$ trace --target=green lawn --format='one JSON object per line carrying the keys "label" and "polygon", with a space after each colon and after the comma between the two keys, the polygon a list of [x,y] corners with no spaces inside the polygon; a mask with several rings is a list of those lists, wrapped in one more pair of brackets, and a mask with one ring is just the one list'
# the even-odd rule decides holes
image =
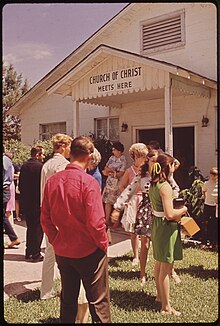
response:
{"label": "green lawn", "polygon": [[[159,312],[160,306],[155,301],[155,284],[153,276],[153,271],[154,261],[152,255],[152,248],[150,249],[149,260],[146,270],[148,279],[144,288],[142,289],[138,279],[139,275],[138,270],[132,270],[131,263],[131,253],[122,257],[111,259],[109,263],[111,305],[112,323],[179,323],[208,323],[215,322],[218,318],[218,254],[216,251],[202,250],[196,247],[190,247],[184,246],[184,260],[175,263],[175,268],[182,282],[178,284],[171,278],[171,301],[174,308],[181,311],[181,317],[169,316],[162,316]],[[58,323],[59,313],[59,297],[43,301],[39,300],[39,288],[34,291],[19,298],[11,298],[4,303],[4,314],[5,320],[9,323],[18,323],[27,324],[32,323],[49,324]],[[59,289],[59,279],[55,284]]]}

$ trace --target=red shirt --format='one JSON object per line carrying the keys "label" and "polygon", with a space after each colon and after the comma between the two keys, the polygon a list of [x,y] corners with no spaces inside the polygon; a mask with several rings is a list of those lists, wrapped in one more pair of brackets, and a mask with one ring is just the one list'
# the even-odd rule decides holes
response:
{"label": "red shirt", "polygon": [[95,251],[98,247],[106,253],[108,244],[106,231],[105,218],[100,188],[95,178],[88,174],[79,166],[75,164],[68,164],[65,170],[58,172],[50,177],[47,182],[45,188],[41,211],[41,223],[43,230],[48,237],[50,243],[53,245],[55,253],[60,256],[74,258],[79,258],[87,256]]}

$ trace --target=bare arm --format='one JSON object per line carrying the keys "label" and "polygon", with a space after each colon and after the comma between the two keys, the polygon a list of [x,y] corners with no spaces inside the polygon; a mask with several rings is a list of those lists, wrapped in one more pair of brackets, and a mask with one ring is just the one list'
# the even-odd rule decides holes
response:
{"label": "bare arm", "polygon": [[126,188],[129,183],[129,174],[127,170],[126,170],[121,180],[121,184],[120,188],[121,192]]}
{"label": "bare arm", "polygon": [[181,217],[181,216],[185,214],[187,210],[187,207],[185,206],[182,208],[178,209],[174,209],[173,206],[172,189],[170,185],[168,184],[164,184],[160,190],[160,195],[162,200],[164,212],[167,219],[168,220],[172,220],[178,222],[180,221]]}

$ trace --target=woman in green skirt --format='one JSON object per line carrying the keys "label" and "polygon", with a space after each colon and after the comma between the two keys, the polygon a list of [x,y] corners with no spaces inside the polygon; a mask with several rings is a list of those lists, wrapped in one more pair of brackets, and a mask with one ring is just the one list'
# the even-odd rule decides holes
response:
{"label": "woman in green skirt", "polygon": [[174,158],[168,154],[162,153],[157,157],[157,162],[153,164],[151,171],[151,184],[149,194],[153,209],[153,216],[152,233],[151,235],[154,259],[156,260],[154,274],[156,284],[157,294],[156,300],[162,303],[161,312],[163,314],[175,314],[179,317],[180,313],[171,307],[169,298],[170,286],[170,277],[174,261],[182,259],[182,248],[180,232],[180,226],[178,223],[187,210],[186,205],[179,209],[173,209],[173,194],[169,179],[174,171]]}

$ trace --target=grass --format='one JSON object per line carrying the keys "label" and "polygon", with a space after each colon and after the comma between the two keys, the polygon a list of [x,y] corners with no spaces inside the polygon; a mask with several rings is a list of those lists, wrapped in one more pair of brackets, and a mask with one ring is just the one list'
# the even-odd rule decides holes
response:
{"label": "grass", "polygon": [[[159,312],[160,306],[155,301],[155,285],[153,274],[154,261],[152,255],[152,247],[149,253],[149,261],[146,269],[147,279],[146,286],[142,289],[138,279],[139,272],[131,267],[132,253],[121,257],[111,259],[109,263],[109,270],[112,323],[211,323],[217,321],[218,317],[218,254],[216,251],[202,250],[196,247],[188,247],[184,244],[184,260],[175,263],[175,268],[182,282],[178,284],[171,278],[171,301],[174,308],[181,311],[181,317],[169,316],[162,316]],[[4,302],[4,314],[5,320],[9,323],[16,323],[27,324],[31,323],[48,324],[54,324],[58,323],[59,313],[59,297],[48,300],[39,301],[39,289],[36,290],[19,298],[11,298]],[[57,290],[59,288],[59,279],[56,283]]]}

